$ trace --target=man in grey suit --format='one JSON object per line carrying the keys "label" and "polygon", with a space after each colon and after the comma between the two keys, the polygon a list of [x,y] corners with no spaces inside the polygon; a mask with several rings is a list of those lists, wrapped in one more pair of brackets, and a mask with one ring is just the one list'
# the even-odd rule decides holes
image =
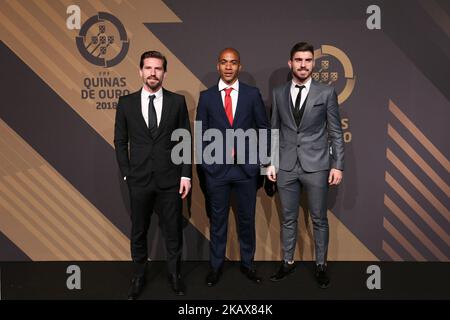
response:
{"label": "man in grey suit", "polygon": [[279,130],[279,169],[272,164],[266,172],[270,181],[277,182],[281,203],[283,209],[281,230],[282,234],[283,260],[279,269],[270,279],[275,282],[284,279],[295,270],[294,257],[297,233],[300,194],[303,189],[307,192],[308,204],[313,224],[316,263],[315,276],[320,288],[326,288],[329,284],[329,278],[327,274],[327,255],[329,232],[327,213],[327,195],[329,186],[338,184],[342,181],[344,161],[344,144],[336,92],[333,87],[312,81],[311,76],[314,65],[314,49],[312,45],[301,41],[292,48],[290,58],[288,62],[292,75],[292,81],[274,89],[273,94],[271,128]]}

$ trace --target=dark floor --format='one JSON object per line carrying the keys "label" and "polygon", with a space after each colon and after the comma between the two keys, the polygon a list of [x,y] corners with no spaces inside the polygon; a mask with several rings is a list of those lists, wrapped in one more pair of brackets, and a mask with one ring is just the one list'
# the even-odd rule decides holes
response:
{"label": "dark floor", "polygon": [[[206,287],[205,279],[208,269],[208,262],[184,262],[183,273],[187,288],[186,296],[179,298],[172,293],[168,284],[164,261],[150,262],[147,272],[147,284],[142,295],[142,299],[161,300],[179,299],[184,300],[213,300],[217,299],[230,300],[315,300],[330,299],[334,300],[351,299],[381,299],[385,300],[396,299],[427,299],[450,300],[450,263],[382,262],[329,262],[329,271],[331,282],[329,289],[320,289],[315,282],[312,262],[304,262],[298,263],[296,272],[283,281],[274,283],[267,279],[277,269],[279,262],[256,262],[258,272],[264,279],[262,284],[258,285],[245,278],[239,271],[239,263],[227,262],[220,282],[213,288]],[[1,299],[7,300],[12,299],[126,299],[132,268],[132,264],[125,262],[1,262]],[[381,272],[381,290],[368,290],[366,283],[368,278],[367,267],[373,264],[379,265]],[[79,265],[81,272],[81,290],[69,290],[65,284],[70,274],[66,273],[68,265]]]}

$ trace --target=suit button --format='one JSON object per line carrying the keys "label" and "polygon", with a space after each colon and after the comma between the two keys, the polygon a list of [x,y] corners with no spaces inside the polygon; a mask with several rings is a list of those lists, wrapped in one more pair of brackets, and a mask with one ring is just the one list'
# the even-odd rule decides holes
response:
{"label": "suit button", "polygon": [[297,134],[301,133],[299,132],[301,131],[297,131]]}
{"label": "suit button", "polygon": [[300,145],[297,145],[297,147],[300,147]]}

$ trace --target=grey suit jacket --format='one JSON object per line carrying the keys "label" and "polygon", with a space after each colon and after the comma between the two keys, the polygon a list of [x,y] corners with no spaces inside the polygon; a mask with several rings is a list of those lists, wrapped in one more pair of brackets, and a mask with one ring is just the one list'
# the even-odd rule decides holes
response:
{"label": "grey suit jacket", "polygon": [[314,172],[334,168],[344,170],[344,144],[336,92],[333,87],[312,81],[307,99],[303,116],[299,126],[296,125],[289,101],[291,81],[273,90],[271,129],[279,129],[279,168],[286,171],[292,171],[298,159],[303,169],[308,172]]}

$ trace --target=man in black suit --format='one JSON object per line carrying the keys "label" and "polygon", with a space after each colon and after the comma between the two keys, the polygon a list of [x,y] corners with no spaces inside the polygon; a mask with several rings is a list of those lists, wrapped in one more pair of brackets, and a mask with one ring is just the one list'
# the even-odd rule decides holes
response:
{"label": "man in black suit", "polygon": [[142,89],[134,93],[119,98],[116,113],[114,141],[117,159],[123,178],[127,182],[130,194],[132,227],[131,236],[131,254],[135,269],[130,289],[128,295],[128,299],[135,299],[140,295],[145,283],[145,269],[148,258],[147,241],[147,234],[153,210],[158,214],[166,244],[169,278],[172,288],[177,295],[184,295],[185,287],[180,274],[180,264],[182,248],[182,201],[190,191],[191,185],[191,162],[175,165],[171,158],[171,152],[177,141],[171,141],[172,132],[177,129],[184,129],[190,134],[189,118],[184,96],[166,90],[162,86],[167,69],[167,59],[158,51],[147,51],[142,54],[140,61],[140,68],[139,72],[143,82]]}

